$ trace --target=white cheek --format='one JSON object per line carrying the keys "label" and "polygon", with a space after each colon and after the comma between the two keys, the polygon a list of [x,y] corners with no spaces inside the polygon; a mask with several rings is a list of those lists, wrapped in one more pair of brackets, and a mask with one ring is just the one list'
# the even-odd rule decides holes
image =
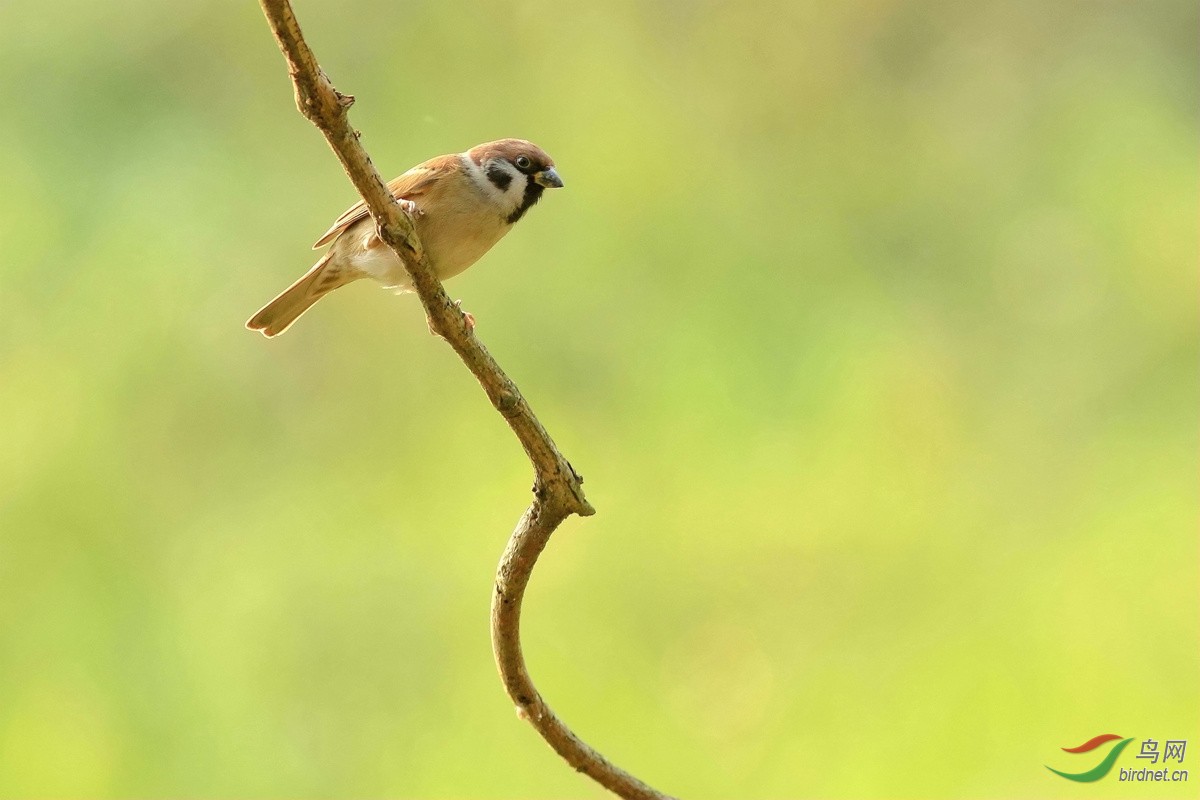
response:
{"label": "white cheek", "polygon": [[[506,216],[522,204],[528,178],[507,161],[500,159],[493,159],[480,166],[464,156],[464,164],[473,181],[482,191],[502,212]],[[499,189],[487,176],[488,169],[500,169],[510,176],[511,180],[504,190]]]}
{"label": "white cheek", "polygon": [[523,199],[524,194],[528,181],[528,177],[524,174],[510,167],[513,179],[508,188],[507,192],[514,204],[519,204]]}
{"label": "white cheek", "polygon": [[495,168],[499,168],[509,175],[511,179],[507,187],[501,193],[497,188],[497,194],[501,196],[508,207],[515,208],[522,202],[527,182],[527,177],[508,162],[500,160],[488,163]]}

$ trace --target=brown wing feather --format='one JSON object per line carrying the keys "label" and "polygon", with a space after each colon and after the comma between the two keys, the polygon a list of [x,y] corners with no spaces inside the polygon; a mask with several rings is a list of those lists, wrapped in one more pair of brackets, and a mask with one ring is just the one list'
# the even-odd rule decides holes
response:
{"label": "brown wing feather", "polygon": [[[397,199],[411,199],[427,192],[439,180],[452,172],[460,171],[461,165],[458,155],[444,155],[429,160],[411,169],[387,183],[388,188]],[[340,216],[333,224],[313,245],[313,249],[318,249],[330,243],[348,227],[367,217],[369,213],[364,202],[360,200]]]}

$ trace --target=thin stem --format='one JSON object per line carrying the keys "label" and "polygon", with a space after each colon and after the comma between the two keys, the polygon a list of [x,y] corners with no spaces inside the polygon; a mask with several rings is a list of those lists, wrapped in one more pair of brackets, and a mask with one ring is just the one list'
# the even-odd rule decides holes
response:
{"label": "thin stem", "polygon": [[492,640],[496,662],[506,689],[520,716],[530,722],[538,732],[573,769],[587,775],[620,797],[630,800],[670,800],[668,795],[661,793],[610,762],[570,730],[549,707],[532,682],[523,657],[519,630],[522,601],[534,564],[554,531],[567,514],[542,506],[536,499],[519,521],[500,560],[492,601]]}

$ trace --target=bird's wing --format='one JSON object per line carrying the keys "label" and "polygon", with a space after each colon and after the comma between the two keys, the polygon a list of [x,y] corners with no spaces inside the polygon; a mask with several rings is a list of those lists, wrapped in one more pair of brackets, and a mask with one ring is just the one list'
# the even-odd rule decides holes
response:
{"label": "bird's wing", "polygon": [[[460,168],[459,155],[446,155],[431,159],[413,168],[386,184],[396,199],[411,199],[427,192],[441,179]],[[369,213],[364,202],[360,200],[340,216],[333,224],[313,245],[313,249],[318,249],[328,244],[350,226],[367,217]]]}

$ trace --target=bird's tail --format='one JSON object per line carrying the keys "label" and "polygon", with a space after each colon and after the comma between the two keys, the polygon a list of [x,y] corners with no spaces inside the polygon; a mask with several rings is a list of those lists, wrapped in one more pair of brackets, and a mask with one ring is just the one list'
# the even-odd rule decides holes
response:
{"label": "bird's tail", "polygon": [[333,290],[360,277],[358,273],[339,268],[327,254],[303,276],[262,308],[246,324],[247,329],[259,331],[269,338],[284,332],[297,319],[323,296]]}

